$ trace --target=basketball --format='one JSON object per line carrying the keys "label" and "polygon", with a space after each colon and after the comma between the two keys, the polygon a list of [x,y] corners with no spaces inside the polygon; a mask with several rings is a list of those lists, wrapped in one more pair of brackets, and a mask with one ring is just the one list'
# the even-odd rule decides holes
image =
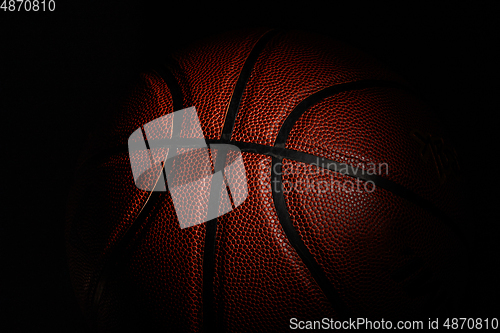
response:
{"label": "basketball", "polygon": [[128,330],[189,332],[286,331],[292,328],[334,328],[334,321],[417,319],[447,315],[459,302],[466,272],[466,238],[461,231],[460,165],[456,153],[433,118],[431,110],[406,81],[363,53],[328,37],[295,30],[255,29],[232,31],[198,41],[166,56],[164,62],[140,74],[132,90],[110,110],[109,121],[103,122],[91,136],[76,168],[76,177],[67,211],[66,243],[73,288],[90,325],[98,331]]}

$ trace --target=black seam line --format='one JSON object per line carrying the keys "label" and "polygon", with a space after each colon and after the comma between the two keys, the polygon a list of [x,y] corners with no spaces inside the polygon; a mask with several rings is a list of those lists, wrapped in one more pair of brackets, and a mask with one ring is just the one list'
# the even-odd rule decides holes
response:
{"label": "black seam line", "polygon": [[[153,71],[162,79],[167,86],[170,91],[172,98],[173,110],[176,111],[183,109],[183,95],[182,90],[176,78],[169,69],[162,65],[157,65]],[[172,62],[173,64],[173,59]]]}
{"label": "black seam line", "polygon": [[[342,92],[373,87],[393,87],[413,91],[409,87],[396,82],[379,80],[365,80],[338,84],[325,88],[311,95],[305,99],[294,108],[283,124],[278,134],[274,146],[284,148],[289,132],[294,124],[307,109],[313,105],[326,98]],[[98,163],[103,159],[107,158],[111,155],[128,152],[128,145],[106,149],[97,153],[88,159],[87,164],[93,164]],[[198,147],[202,139],[182,139],[182,142],[176,142],[172,139],[160,140],[149,141],[152,147],[164,146],[170,144],[174,144],[179,147]],[[232,133],[232,128],[225,123],[220,140],[206,139],[206,143],[227,143],[231,140],[227,136]],[[180,87],[175,88],[171,81],[176,82],[174,77],[170,74],[171,78],[167,79],[167,73],[162,67],[155,71],[163,78],[167,85],[172,84],[171,94],[175,91],[181,92]],[[226,123],[231,122],[233,127],[237,111],[228,112],[226,119]],[[181,110],[182,106],[174,103],[174,110]],[[231,101],[230,104],[236,104]],[[240,106],[238,101],[237,106]]]}
{"label": "black seam line", "polygon": [[282,175],[281,168],[283,160],[272,156],[271,179],[271,184],[273,200],[275,205],[277,214],[281,225],[290,243],[306,266],[326,297],[333,307],[340,319],[349,319],[352,315],[348,307],[341,298],[338,292],[328,278],[323,270],[316,261],[293,226],[290,216],[287,209],[282,187]]}
{"label": "black seam line", "polygon": [[[215,269],[215,253],[218,217],[207,222],[205,242],[203,276],[203,309],[204,331],[211,332],[217,331],[217,321],[215,317],[215,310],[214,305],[215,297],[213,289],[214,285]],[[253,47],[244,63],[235,86],[227,109],[226,116],[221,134],[221,141],[228,141],[231,137],[242,96],[255,64],[261,52],[267,43],[276,33],[273,29],[263,34]],[[227,151],[222,147],[218,151],[218,155],[214,164],[214,173],[218,170],[222,170],[222,182],[225,180],[224,167],[227,162]],[[217,194],[220,194],[220,184],[211,183],[211,189],[209,201],[209,213],[218,206],[211,205]]]}
{"label": "black seam line", "polygon": [[[144,222],[145,217],[149,215],[153,206],[150,202],[156,202],[157,198],[160,194],[157,192],[151,192],[145,202],[134,221],[106,257],[102,266],[97,276],[91,299],[91,307],[94,318],[96,320],[100,301],[106,285],[110,279],[116,267],[127,247],[132,240],[136,233]],[[161,178],[161,172],[157,181]]]}
{"label": "black seam line", "polygon": [[[271,181],[272,195],[279,221],[290,243],[310,272],[312,276],[336,312],[340,319],[346,319],[352,316],[351,312],[347,304],[343,301],[334,285],[330,282],[325,272],[308,249],[301,237],[293,225],[287,208],[283,191],[282,174],[282,166],[283,158],[273,156],[271,168]],[[291,130],[300,117],[305,112],[313,105],[340,92],[383,85],[389,85],[394,86],[393,82],[367,80],[345,83],[325,88],[309,96],[299,103],[286,118],[279,131],[273,147],[284,150],[287,139]]]}
{"label": "black seam line", "polygon": [[[203,326],[203,330],[207,332],[215,331],[215,312],[213,308],[214,293],[213,290],[213,277],[215,273],[215,237],[217,225],[217,219],[206,222],[205,239],[202,269],[203,273],[202,290]],[[177,103],[174,103],[174,111],[181,110],[183,107],[182,91],[176,79],[170,71],[165,71],[165,67],[159,66],[156,71],[164,81],[171,90],[172,96],[179,96]],[[169,164],[173,163],[172,158]]]}
{"label": "black seam line", "polygon": [[[371,181],[378,187],[382,188],[400,197],[417,205],[426,210],[437,218],[459,236],[464,244],[468,245],[467,239],[463,233],[453,220],[430,202],[401,185],[376,174],[369,174],[360,168],[356,168],[350,165],[292,149],[276,147],[253,143],[237,141],[229,141],[205,139],[208,148],[210,144],[229,144],[238,147],[241,151],[246,152],[266,155],[282,159],[287,159],[314,165],[326,169],[368,182]],[[109,157],[109,154],[115,153],[127,153],[127,146],[124,145],[113,150],[109,150],[102,155]],[[214,169],[214,173],[223,169]]]}
{"label": "black seam line", "polygon": [[214,304],[215,294],[213,288],[213,281],[215,274],[215,259],[216,237],[211,235],[216,235],[217,229],[217,217],[205,223],[206,227],[205,236],[204,254],[203,259],[203,288],[202,292],[203,312],[203,331],[208,332],[216,331],[216,322]]}
{"label": "black seam line", "polygon": [[398,88],[410,91],[412,91],[410,87],[393,81],[379,80],[361,80],[352,82],[342,83],[327,87],[309,96],[299,103],[291,112],[285,120],[278,133],[274,146],[284,148],[289,134],[296,122],[301,116],[305,112],[311,107],[326,98],[331,97],[338,93],[368,88],[383,87]]}
{"label": "black seam line", "polygon": [[[345,319],[351,317],[351,312],[347,304],[343,301],[335,287],[329,280],[325,272],[315,259],[303,241],[300,235],[293,225],[285,202],[281,172],[283,159],[273,156],[271,168],[271,184],[273,199],[274,203],[280,223],[289,241],[311,273],[317,283],[341,319]],[[306,98],[295,107],[282,124],[273,147],[284,149],[289,134],[297,121],[310,107],[326,98],[341,92],[359,89],[377,87],[396,87],[401,88],[400,84],[389,81],[371,80],[358,81],[340,84],[322,89]]]}
{"label": "black seam line", "polygon": [[[151,212],[157,201],[158,201],[162,193],[152,191],[133,222],[125,232],[123,237],[117,243],[104,260],[102,267],[98,273],[90,299],[90,306],[92,315],[92,319],[96,324],[98,311],[98,307],[107,282],[114,271],[117,264],[122,257],[127,247],[134,237],[146,218]],[[160,66],[156,72],[164,81],[171,93],[174,110],[178,109],[182,109],[183,97],[180,87],[172,73]],[[124,148],[127,152],[127,145],[113,149],[114,153],[121,152]],[[163,171],[159,173],[155,186],[157,186],[164,173]],[[102,152],[99,156],[103,157]]]}
{"label": "black seam line", "polygon": [[[155,203],[157,202],[161,194],[158,192],[151,192],[136,218],[125,233],[124,235],[117,243],[107,256],[96,280],[95,286],[91,302],[91,307],[94,318],[92,319],[96,322],[100,300],[107,284],[115,270],[120,260],[123,259],[123,254],[130,243],[143,223],[145,219],[151,212]],[[158,179],[162,178],[160,172],[160,176]]]}
{"label": "black seam line", "polygon": [[[204,331],[209,332],[217,331],[217,327],[214,304],[215,298],[214,290],[215,264],[215,254],[218,217],[208,220],[206,227],[205,243],[203,267],[203,327]],[[214,179],[211,183],[208,208],[207,217],[217,216],[219,205],[213,203],[220,198],[222,186],[227,186],[224,182],[224,166],[226,158],[226,154],[223,150],[218,150],[214,163],[214,175],[218,170],[222,170],[222,177]]]}
{"label": "black seam line", "polygon": [[[173,107],[174,112],[183,108],[183,98],[182,91],[179,84],[171,72],[164,66],[160,64],[157,64],[154,70],[150,70],[153,72],[164,81],[170,91],[172,97]],[[117,147],[101,151],[87,158],[80,166],[77,171],[89,166],[95,165],[96,161],[99,161],[108,157],[111,155],[117,154],[122,152],[121,147]],[[141,129],[144,135],[144,130],[141,124]],[[170,61],[174,64],[173,60]]]}
{"label": "black seam line", "polygon": [[152,165],[155,165],[154,160],[151,154],[151,147],[150,147],[147,139],[147,135],[146,134],[143,125],[142,127],[141,125],[140,130],[141,128],[142,138],[145,144],[148,154],[151,166]]}
{"label": "black seam line", "polygon": [[350,165],[322,157],[295,150],[245,142],[231,141],[226,143],[238,147],[241,151],[246,152],[267,155],[279,159],[287,159],[312,165],[358,179],[367,182],[371,181],[378,187],[382,188],[408,201],[413,203],[431,214],[438,219],[460,238],[465,245],[467,242],[465,236],[461,230],[453,220],[441,210],[427,200],[405,187],[379,175],[368,173],[364,170],[360,168],[356,168]]}
{"label": "black seam line", "polygon": [[241,70],[230,101],[221,135],[221,140],[230,140],[241,101],[245,88],[260,54],[270,39],[279,32],[276,30],[269,30],[258,40],[249,54]]}
{"label": "black seam line", "polygon": [[[335,287],[329,280],[325,272],[315,259],[303,241],[300,235],[294,227],[286,205],[284,195],[281,170],[282,166],[283,158],[273,156],[271,170],[271,185],[274,204],[281,224],[288,239],[304,263],[308,268],[317,283],[338,314],[341,319],[345,319],[351,316],[351,312],[347,304],[343,301]],[[290,132],[298,120],[310,107],[326,98],[341,92],[359,89],[377,87],[394,87],[401,88],[400,84],[390,81],[368,80],[351,82],[329,87],[315,93],[306,98],[295,107],[285,120],[280,129],[274,144],[274,148],[284,149]],[[434,211],[431,206],[429,207],[411,192],[405,191],[404,187],[396,186],[390,187],[401,195],[405,195],[418,204],[426,206]],[[382,184],[386,186],[391,184],[382,181]],[[381,182],[383,178],[379,180],[379,185]],[[315,155],[313,159],[318,159]]]}

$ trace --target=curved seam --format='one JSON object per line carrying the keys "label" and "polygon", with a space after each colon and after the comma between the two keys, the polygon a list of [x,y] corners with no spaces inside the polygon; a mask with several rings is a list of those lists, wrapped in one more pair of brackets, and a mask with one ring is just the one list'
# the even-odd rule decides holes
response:
{"label": "curved seam", "polygon": [[[203,306],[204,330],[208,332],[217,331],[217,322],[215,312],[215,295],[214,290],[216,241],[218,217],[206,222],[206,227],[203,275]],[[269,30],[263,34],[255,44],[247,57],[239,74],[239,76],[232,93],[231,99],[228,106],[221,135],[221,142],[227,142],[230,140],[243,94],[254,67],[262,51],[270,39],[276,34],[276,30]],[[227,155],[219,150],[219,155],[214,164],[214,172],[221,170],[224,178],[224,167],[226,163]],[[212,183],[209,201],[209,208],[211,207],[210,203],[214,200],[218,190],[222,184],[216,184]]]}
{"label": "curved seam", "polygon": [[[99,304],[107,282],[109,278],[112,274],[117,264],[125,250],[146,218],[151,212],[155,203],[156,203],[161,195],[161,193],[152,191],[147,198],[134,220],[125,232],[123,236],[116,244],[105,259],[95,281],[93,290],[90,296],[91,305],[90,306],[93,319],[97,324],[97,316]],[[162,68],[160,72],[156,72],[161,79],[165,82],[171,93],[173,106],[182,107],[182,94],[177,82],[172,74]],[[160,173],[155,183],[155,187],[161,177],[163,173]]]}
{"label": "curved seam", "polygon": [[[329,280],[325,272],[311,253],[303,241],[300,235],[294,227],[289,214],[283,192],[282,176],[281,169],[283,158],[279,157],[273,157],[271,168],[271,182],[272,194],[275,208],[281,225],[290,243],[310,272],[316,282],[337,313],[340,318],[345,319],[351,317],[351,312],[347,304],[343,301],[334,285]],[[378,86],[395,86],[400,87],[401,85],[391,81],[369,80],[364,80],[339,84],[325,88],[307,97],[296,106],[287,117],[281,126],[273,146],[284,151],[286,142],[291,131],[297,120],[313,105],[326,98],[341,92]],[[278,167],[278,173],[276,167]]]}

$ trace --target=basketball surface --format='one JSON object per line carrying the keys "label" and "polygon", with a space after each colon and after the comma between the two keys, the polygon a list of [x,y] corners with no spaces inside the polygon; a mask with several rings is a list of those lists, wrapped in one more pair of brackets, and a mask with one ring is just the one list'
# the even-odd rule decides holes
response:
{"label": "basketball surface", "polygon": [[[198,42],[173,54],[165,64],[141,74],[132,92],[112,110],[113,116],[92,135],[77,168],[77,174],[68,209],[67,250],[74,288],[82,308],[94,328],[104,331],[132,328],[191,332],[212,331],[288,331],[291,319],[310,320],[357,318],[417,318],[448,313],[459,298],[465,270],[464,240],[457,225],[460,215],[460,186],[455,153],[432,120],[427,109],[404,81],[358,51],[325,37],[297,31],[253,30],[231,32]],[[160,186],[161,168],[153,170],[143,182],[155,185],[146,191],[135,184],[127,142],[134,131],[162,117],[194,105],[207,144],[229,144],[238,148],[243,162],[247,193],[245,200],[217,218],[187,228],[181,226],[171,190],[153,191],[154,186]],[[199,160],[186,160],[184,168],[198,168]],[[160,122],[154,133],[159,136],[168,131]]]}

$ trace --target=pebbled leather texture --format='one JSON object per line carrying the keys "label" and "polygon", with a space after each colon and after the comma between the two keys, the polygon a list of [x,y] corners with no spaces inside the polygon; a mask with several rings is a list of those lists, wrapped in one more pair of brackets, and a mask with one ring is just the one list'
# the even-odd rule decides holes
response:
{"label": "pebbled leather texture", "polygon": [[[67,218],[67,249],[73,285],[82,309],[97,330],[108,331],[128,329],[167,330],[183,332],[220,331],[287,331],[292,317],[302,320],[340,319],[336,309],[329,301],[317,280],[288,239],[276,210],[271,179],[272,157],[256,152],[242,152],[248,183],[248,198],[238,207],[217,219],[215,242],[213,287],[214,327],[207,327],[203,309],[204,267],[205,223],[184,229],[180,229],[170,192],[161,192],[156,197],[135,187],[128,155],[125,151],[108,155],[93,164],[81,164],[69,202]],[[461,282],[463,248],[457,236],[435,216],[421,207],[384,189],[347,192],[335,187],[323,193],[319,191],[290,189],[291,184],[345,184],[355,178],[283,158],[283,195],[291,223],[310,253],[353,315],[374,318],[414,317],[449,307]],[[370,163],[388,163],[388,173],[381,176],[401,185],[426,200],[453,219],[460,217],[459,184],[456,176],[441,182],[433,158],[423,158],[421,145],[412,134],[414,130],[440,135],[422,103],[405,88],[374,87],[354,89],[325,98],[310,106],[291,128],[285,148],[364,168]],[[230,141],[273,146],[281,126],[296,106],[307,97],[330,86],[365,80],[382,80],[404,85],[404,81],[361,53],[328,38],[298,31],[285,31],[274,35],[259,54],[243,92]],[[228,107],[240,72],[251,50],[267,30],[231,32],[198,42],[172,55],[176,65],[169,68],[181,88],[183,106],[196,106],[205,139],[220,140]],[[113,109],[113,118],[94,134],[81,157],[83,162],[108,149],[126,146],[129,136],[138,128],[155,119],[175,111],[173,97],[168,86],[156,72],[142,73],[134,89]],[[155,183],[162,169],[160,165],[141,178],[146,185]],[[126,245],[118,245],[141,214],[140,224]],[[104,267],[110,267],[100,298],[95,305],[96,289],[102,279]],[[116,264],[109,264],[115,248],[125,246]],[[162,139],[162,128],[159,122],[153,133]],[[191,169],[196,168],[196,159],[187,163]],[[147,204],[149,210],[139,214]]]}

